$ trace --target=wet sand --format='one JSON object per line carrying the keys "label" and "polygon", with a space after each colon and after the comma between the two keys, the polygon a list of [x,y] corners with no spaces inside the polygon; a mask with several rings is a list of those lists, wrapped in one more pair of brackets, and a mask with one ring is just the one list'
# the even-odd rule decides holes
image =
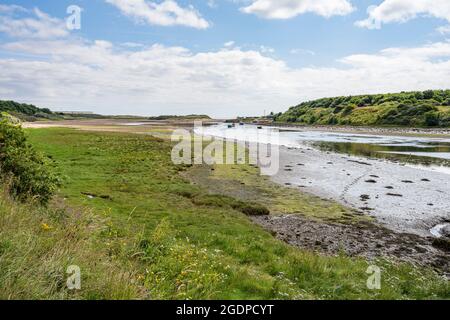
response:
{"label": "wet sand", "polygon": [[414,234],[427,237],[432,235],[429,230],[439,223],[450,222],[450,175],[411,167],[400,164],[378,159],[370,159],[319,151],[311,148],[297,149],[280,147],[280,171],[271,179],[275,182],[295,188],[329,199],[337,201],[373,217],[384,226],[398,232]]}

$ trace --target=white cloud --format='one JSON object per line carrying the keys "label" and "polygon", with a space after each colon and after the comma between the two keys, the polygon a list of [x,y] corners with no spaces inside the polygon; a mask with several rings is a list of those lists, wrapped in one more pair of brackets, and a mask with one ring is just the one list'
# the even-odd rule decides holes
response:
{"label": "white cloud", "polygon": [[294,55],[303,54],[314,56],[316,53],[314,51],[306,49],[298,48],[293,48],[295,49],[291,49],[289,52]]}
{"label": "white cloud", "polygon": [[251,14],[255,14],[261,17],[271,19],[289,19],[305,13],[313,13],[325,17],[330,17],[336,15],[346,15],[354,11],[354,8],[348,0],[253,0],[251,4],[245,7],[241,8],[241,11]]}
{"label": "white cloud", "polygon": [[384,24],[397,22],[398,23],[402,23],[421,16],[429,16],[444,19],[450,22],[450,0],[445,0],[384,0],[379,6],[370,6],[368,9],[368,19],[355,22],[357,26],[372,29],[379,29]]}
{"label": "white cloud", "polygon": [[447,26],[442,26],[437,28],[437,30],[440,34],[444,35],[446,34],[450,34],[450,25],[445,25]]}
{"label": "white cloud", "polygon": [[284,61],[268,56],[257,50],[243,50],[234,46],[216,51],[194,52],[182,47],[168,47],[158,44],[150,46],[128,48],[122,44],[115,45],[106,41],[91,41],[69,38],[46,39],[36,38],[21,38],[0,45],[0,50],[9,52],[13,58],[0,58],[0,92],[3,98],[33,103],[43,107],[89,110],[106,114],[139,114],[143,115],[197,113],[205,113],[218,117],[261,114],[262,110],[285,111],[288,106],[296,104],[303,100],[328,96],[446,88],[450,88],[450,42],[439,42],[413,48],[389,48],[374,54],[356,54],[341,58],[342,67],[324,68],[317,67],[299,68],[289,67]]}
{"label": "white cloud", "polygon": [[235,43],[234,41],[229,41],[225,43],[224,44],[223,46],[227,48],[232,47],[236,44]]}
{"label": "white cloud", "polygon": [[5,92],[4,98],[34,103],[50,107],[65,107],[73,109],[88,109],[107,114],[129,113],[146,115],[168,113],[206,113],[219,117],[243,114],[260,114],[262,109],[284,110],[289,106],[304,100],[327,96],[387,92],[450,87],[450,43],[442,42],[415,48],[393,48],[384,50],[376,54],[351,55],[342,59],[343,68],[290,68],[283,61],[262,55],[259,51],[234,49],[195,53],[180,47],[167,47],[157,44],[141,50],[124,50],[104,41],[91,42],[60,40],[37,41],[31,40],[5,44],[0,49],[43,58],[28,59],[0,59],[0,86]]}
{"label": "white cloud", "polygon": [[275,49],[274,48],[262,45],[261,45],[259,49],[261,53],[266,54],[271,54],[275,53]]}
{"label": "white cloud", "polygon": [[152,25],[169,26],[173,26],[177,25],[191,27],[199,29],[207,29],[210,25],[192,5],[185,8],[179,6],[177,2],[173,0],[165,0],[159,3],[153,1],[139,0],[105,0],[106,2],[115,6],[125,15],[133,18],[140,22],[144,22]]}
{"label": "white cloud", "polygon": [[[18,6],[12,6],[0,5],[0,31],[9,35],[9,36],[23,38],[37,38],[41,39],[60,38],[68,35],[68,31],[63,20],[51,17],[37,8],[32,11],[30,11]],[[27,15],[24,17],[18,18],[12,15],[17,12]]]}
{"label": "white cloud", "polygon": [[21,12],[25,12],[28,10],[23,7],[16,5],[6,5],[0,4],[0,13],[8,13]]}

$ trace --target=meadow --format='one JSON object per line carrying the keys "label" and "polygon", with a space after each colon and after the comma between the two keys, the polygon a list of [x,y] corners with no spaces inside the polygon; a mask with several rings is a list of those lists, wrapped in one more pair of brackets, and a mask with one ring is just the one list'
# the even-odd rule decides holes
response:
{"label": "meadow", "polygon": [[[247,214],[297,213],[315,219],[338,219],[345,222],[348,211],[337,204],[270,184],[259,176],[257,169],[247,165],[206,167],[206,171],[212,171],[215,184],[224,188],[216,189],[205,183],[196,172],[205,168],[174,165],[170,158],[172,143],[160,137],[112,132],[92,132],[61,128],[27,129],[28,139],[34,147],[46,155],[62,180],[60,188],[47,207],[32,201],[21,202],[5,192],[0,195],[0,299],[53,299],[434,299],[450,297],[448,282],[432,271],[406,264],[380,260],[372,262],[343,255],[327,256],[289,246],[252,222]],[[266,191],[270,200],[257,198],[241,199],[231,192],[222,192],[235,179]],[[66,269],[70,265],[80,265],[82,279],[81,290],[70,291],[65,285]],[[367,269],[373,262],[382,268],[381,290],[367,289]]]}

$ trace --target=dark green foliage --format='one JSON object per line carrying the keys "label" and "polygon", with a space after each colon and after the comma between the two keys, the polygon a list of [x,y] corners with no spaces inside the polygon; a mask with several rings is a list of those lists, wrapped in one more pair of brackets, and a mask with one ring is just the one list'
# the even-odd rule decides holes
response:
{"label": "dark green foliage", "polygon": [[192,114],[190,115],[181,116],[173,115],[163,115],[154,117],[150,117],[147,119],[152,120],[186,120],[205,119],[212,119],[207,115],[202,115]]}
{"label": "dark green foliage", "polygon": [[43,155],[35,151],[32,146],[28,143],[24,132],[21,127],[17,119],[3,112],[0,122],[0,173],[3,180],[8,181],[11,194],[21,200],[29,198],[34,198],[43,204],[47,203],[59,185],[59,178],[51,170],[49,162]]}
{"label": "dark green foliage", "polygon": [[446,127],[450,126],[450,90],[429,90],[422,92],[405,92],[394,94],[384,94],[325,98],[302,103],[297,106],[291,107],[288,111],[281,115],[277,115],[275,121],[310,124],[331,125],[387,125],[402,126],[425,127]]}
{"label": "dark green foliage", "polygon": [[241,201],[234,198],[222,195],[210,194],[212,195],[205,195],[193,193],[188,193],[183,190],[176,190],[175,193],[187,198],[191,199],[192,202],[197,205],[200,205],[223,208],[230,207],[235,210],[239,211],[247,215],[269,215],[270,211],[264,206],[256,203],[248,202]]}
{"label": "dark green foliage", "polygon": [[18,103],[13,101],[4,101],[0,100],[0,112],[7,112],[23,120],[28,121],[34,121],[40,118],[45,119],[51,119],[58,118],[60,117],[47,108],[39,108],[33,105],[29,104]]}

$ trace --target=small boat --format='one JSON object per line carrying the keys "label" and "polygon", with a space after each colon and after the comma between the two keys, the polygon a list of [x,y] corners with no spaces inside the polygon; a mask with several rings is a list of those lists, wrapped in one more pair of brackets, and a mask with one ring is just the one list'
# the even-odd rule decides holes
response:
{"label": "small boat", "polygon": [[230,124],[229,126],[228,124],[228,128],[233,128],[233,125]]}
{"label": "small boat", "polygon": [[258,126],[257,129],[262,129],[263,127],[262,126]]}
{"label": "small boat", "polygon": [[242,126],[245,124],[242,122],[240,122],[239,125]]}

